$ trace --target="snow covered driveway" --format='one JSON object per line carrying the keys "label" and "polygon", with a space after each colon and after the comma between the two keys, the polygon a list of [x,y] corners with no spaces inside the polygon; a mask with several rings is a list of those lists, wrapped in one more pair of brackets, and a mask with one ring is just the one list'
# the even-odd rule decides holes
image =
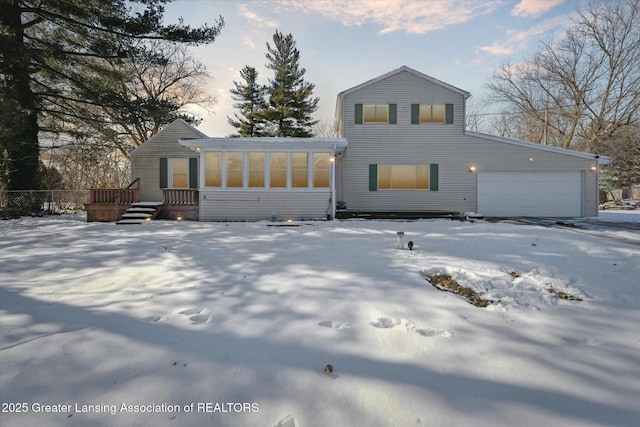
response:
{"label": "snow covered driveway", "polygon": [[[640,266],[640,231],[598,229],[596,235],[535,225],[439,220],[407,222],[373,221],[318,222],[281,226],[264,223],[199,223],[158,221],[138,226],[86,223],[82,215],[47,218],[27,218],[0,222],[0,393],[2,426],[299,426],[406,426],[410,425],[537,426],[636,425],[640,415]],[[437,290],[424,279],[423,273],[449,274],[459,283],[496,302],[485,308],[474,307],[458,295]],[[395,249],[398,230],[416,244],[413,251]],[[559,289],[583,301],[559,300],[549,289]],[[325,376],[325,365],[333,364],[333,372]]]}

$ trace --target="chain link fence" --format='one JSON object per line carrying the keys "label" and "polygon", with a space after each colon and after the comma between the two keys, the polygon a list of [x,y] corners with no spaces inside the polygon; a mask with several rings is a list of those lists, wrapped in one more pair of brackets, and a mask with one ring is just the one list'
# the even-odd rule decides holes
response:
{"label": "chain link fence", "polygon": [[89,202],[89,190],[0,190],[0,218],[4,219],[17,217],[23,215],[35,215],[39,216],[65,213],[84,210],[84,204]]}

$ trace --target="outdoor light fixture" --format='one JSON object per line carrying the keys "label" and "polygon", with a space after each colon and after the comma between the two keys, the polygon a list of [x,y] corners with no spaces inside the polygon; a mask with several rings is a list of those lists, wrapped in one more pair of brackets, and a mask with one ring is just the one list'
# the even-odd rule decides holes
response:
{"label": "outdoor light fixture", "polygon": [[329,159],[330,162],[335,162],[335,157],[331,156]]}
{"label": "outdoor light fixture", "polygon": [[180,216],[178,216],[177,219],[178,222],[181,222],[182,221],[182,217]]}
{"label": "outdoor light fixture", "polygon": [[474,173],[476,171],[476,167],[474,165],[470,165],[468,170],[470,174],[471,173]]}
{"label": "outdoor light fixture", "polygon": [[597,169],[598,168],[594,165],[593,164],[590,168],[590,172],[595,173]]}
{"label": "outdoor light fixture", "polygon": [[151,221],[151,218],[149,217],[148,216],[145,220],[147,223]]}
{"label": "outdoor light fixture", "polygon": [[196,149],[196,151],[200,152],[201,148],[200,150],[200,146],[197,146]]}
{"label": "outdoor light fixture", "polygon": [[529,162],[533,162],[534,160],[534,158],[533,157],[529,157],[528,160]]}

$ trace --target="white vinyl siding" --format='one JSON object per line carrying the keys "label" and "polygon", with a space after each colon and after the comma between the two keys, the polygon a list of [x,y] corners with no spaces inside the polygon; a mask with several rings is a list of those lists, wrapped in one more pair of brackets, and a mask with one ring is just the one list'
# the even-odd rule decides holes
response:
{"label": "white vinyl siding", "polygon": [[[406,71],[403,71],[349,93],[341,100],[342,136],[348,140],[349,145],[344,157],[336,162],[336,200],[345,202],[348,210],[365,211],[432,211],[477,212],[477,181],[478,173],[492,171],[534,171],[539,172],[568,170],[576,172],[586,171],[583,191],[578,193],[584,198],[584,216],[597,216],[597,193],[596,174],[587,171],[594,162],[584,158],[535,147],[531,144],[514,144],[489,138],[466,135],[464,129],[464,96]],[[397,191],[370,191],[370,165],[413,165],[422,163],[439,164],[438,191],[409,190]],[[382,99],[397,104],[397,124],[382,131],[380,127],[354,124],[355,104],[378,104]],[[411,124],[412,105],[451,105],[452,123],[436,126]],[[468,172],[471,165],[476,165],[477,173]]]}
{"label": "white vinyl siding", "polygon": [[160,158],[191,158],[199,156],[196,151],[178,144],[179,138],[199,138],[204,135],[191,127],[185,122],[181,120],[176,120],[163,129],[143,144],[130,153],[131,165],[131,180],[139,178],[140,197],[142,201],[163,201],[163,195],[160,185]]}

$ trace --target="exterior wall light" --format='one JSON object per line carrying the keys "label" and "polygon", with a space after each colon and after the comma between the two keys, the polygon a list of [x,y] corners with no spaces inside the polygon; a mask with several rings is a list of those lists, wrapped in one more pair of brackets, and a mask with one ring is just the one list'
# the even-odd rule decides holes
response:
{"label": "exterior wall light", "polygon": [[592,165],[589,170],[590,170],[591,173],[595,173],[597,169],[598,168],[594,165]]}
{"label": "exterior wall light", "polygon": [[533,157],[529,157],[528,160],[529,162],[533,162],[534,160],[534,158]]}
{"label": "exterior wall light", "polygon": [[181,222],[182,221],[182,217],[180,216],[179,216],[176,218],[178,222]]}
{"label": "exterior wall light", "polygon": [[468,169],[469,173],[475,173],[476,171],[476,167],[474,165],[470,165]]}

